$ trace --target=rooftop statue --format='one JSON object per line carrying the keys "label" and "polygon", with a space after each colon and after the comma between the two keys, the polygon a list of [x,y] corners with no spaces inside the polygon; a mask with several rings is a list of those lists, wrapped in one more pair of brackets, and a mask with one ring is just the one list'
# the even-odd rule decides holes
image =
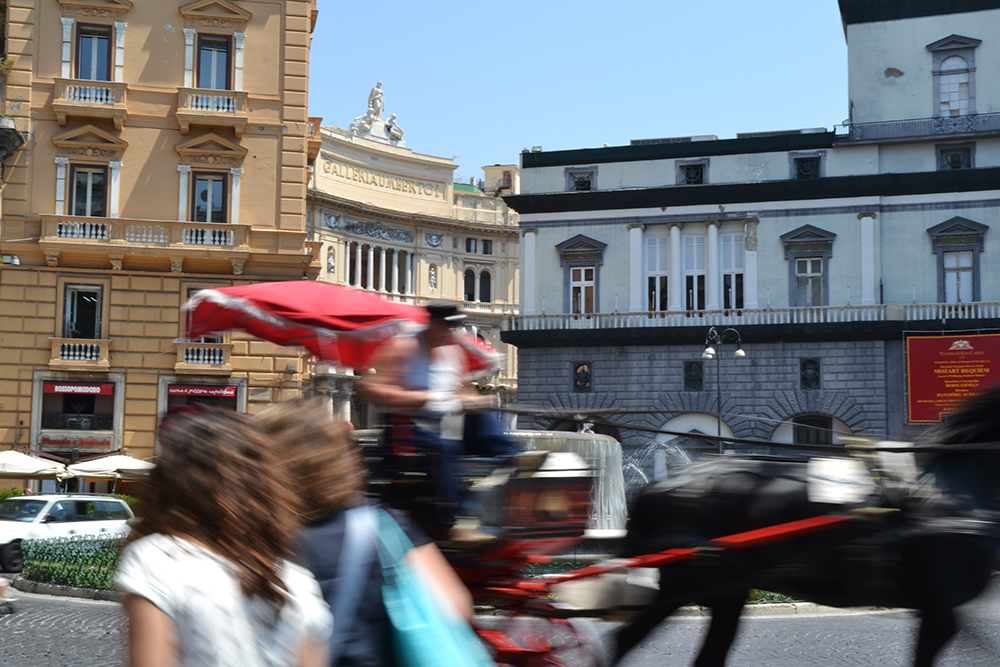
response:
{"label": "rooftop statue", "polygon": [[396,114],[392,114],[387,122],[383,117],[385,108],[384,93],[381,80],[379,80],[369,94],[367,110],[365,114],[354,119],[349,128],[352,135],[383,142],[398,146],[406,146],[401,137],[404,132],[396,121]]}

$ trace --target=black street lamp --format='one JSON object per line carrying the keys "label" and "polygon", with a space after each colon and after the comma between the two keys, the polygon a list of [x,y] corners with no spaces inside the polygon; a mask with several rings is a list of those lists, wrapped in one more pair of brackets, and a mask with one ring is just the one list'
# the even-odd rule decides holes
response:
{"label": "black street lamp", "polygon": [[737,347],[734,353],[734,358],[743,358],[747,355],[743,349],[739,332],[733,328],[726,328],[720,334],[715,327],[711,327],[706,335],[705,349],[702,355],[702,359],[716,359],[717,379],[716,385],[717,395],[717,432],[719,453],[723,454],[723,447],[721,437],[721,360],[717,352],[721,352],[721,345],[728,342],[735,342]]}

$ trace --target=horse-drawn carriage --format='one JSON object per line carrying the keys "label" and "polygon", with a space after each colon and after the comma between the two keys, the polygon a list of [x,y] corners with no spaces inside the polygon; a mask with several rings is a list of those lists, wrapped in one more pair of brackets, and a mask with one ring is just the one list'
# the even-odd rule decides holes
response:
{"label": "horse-drawn carriage", "polygon": [[[923,612],[914,665],[930,667],[940,648],[957,632],[953,608],[981,593],[992,573],[1000,537],[1000,388],[972,401],[935,434],[934,444],[910,448],[919,454],[917,477],[893,479],[884,463],[863,467],[861,476],[847,479],[854,491],[841,498],[816,495],[826,473],[815,474],[807,461],[757,457],[724,456],[687,466],[679,474],[646,490],[632,509],[623,559],[535,579],[524,576],[528,567],[564,552],[583,538],[589,513],[591,478],[575,465],[536,471],[512,471],[500,489],[499,539],[477,548],[446,552],[477,603],[498,613],[488,621],[482,615],[477,631],[500,665],[597,665],[603,652],[585,624],[572,620],[586,615],[606,616],[628,611],[639,614],[618,632],[616,658],[621,656],[682,605],[692,602],[711,608],[712,621],[696,664],[700,667],[723,667],[749,589],[762,588],[834,606],[871,605],[914,608]],[[405,328],[395,303],[385,317],[314,314],[290,318],[289,299],[276,307],[244,299],[248,287],[201,291],[190,309],[189,336],[239,328],[278,343],[302,345],[318,356],[354,366],[384,338]],[[632,609],[630,600],[599,603],[589,610],[568,607],[559,600],[559,586],[637,568],[659,569],[659,585],[649,600]],[[372,452],[376,484],[389,504],[411,505],[421,497],[419,461],[391,452]],[[491,351],[469,342],[468,353],[484,362]]]}

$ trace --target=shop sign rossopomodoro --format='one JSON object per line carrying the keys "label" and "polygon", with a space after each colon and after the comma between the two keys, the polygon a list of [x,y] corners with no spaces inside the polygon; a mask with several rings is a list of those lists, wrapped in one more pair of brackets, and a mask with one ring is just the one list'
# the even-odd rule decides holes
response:
{"label": "shop sign rossopomodoro", "polygon": [[933,423],[942,421],[942,415],[952,412],[957,404],[967,397],[977,395],[1000,381],[1000,334],[981,334],[977,335],[942,336],[911,336],[907,338],[907,384],[909,422],[914,423]]}

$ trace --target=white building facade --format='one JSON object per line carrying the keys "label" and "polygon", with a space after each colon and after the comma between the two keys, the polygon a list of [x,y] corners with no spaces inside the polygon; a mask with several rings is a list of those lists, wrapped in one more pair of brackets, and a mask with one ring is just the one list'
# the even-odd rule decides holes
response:
{"label": "white building facade", "polygon": [[[1000,330],[1000,44],[1000,2],[880,3],[840,0],[849,54],[850,119],[844,127],[741,135],[734,139],[707,137],[633,141],[630,146],[522,154],[521,195],[505,198],[522,216],[522,313],[503,338],[519,348],[520,401],[560,408],[636,411],[612,419],[624,426],[729,435],[773,442],[837,442],[850,435],[911,438],[938,420],[975,376],[980,385],[1000,378],[969,364],[950,369],[968,380],[964,385],[932,386],[934,369],[916,363],[917,345],[952,345],[960,339],[1000,369],[991,333]],[[634,448],[670,439],[663,434],[604,427]],[[731,329],[714,360],[702,359],[709,328]],[[737,333],[747,358],[733,358]]]}

